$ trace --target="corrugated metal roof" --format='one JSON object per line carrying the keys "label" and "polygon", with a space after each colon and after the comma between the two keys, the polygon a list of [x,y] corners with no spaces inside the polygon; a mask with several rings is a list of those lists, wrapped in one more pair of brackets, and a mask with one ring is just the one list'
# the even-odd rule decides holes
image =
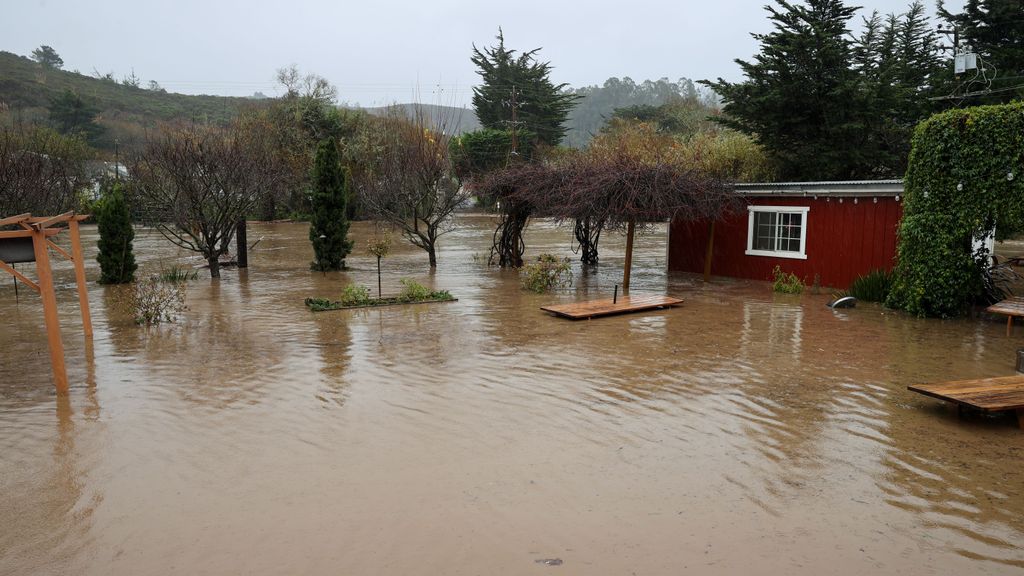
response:
{"label": "corrugated metal roof", "polygon": [[888,180],[844,181],[760,183],[749,183],[735,184],[734,188],[738,194],[747,195],[766,196],[770,195],[791,196],[898,196],[903,194],[903,181],[898,179]]}

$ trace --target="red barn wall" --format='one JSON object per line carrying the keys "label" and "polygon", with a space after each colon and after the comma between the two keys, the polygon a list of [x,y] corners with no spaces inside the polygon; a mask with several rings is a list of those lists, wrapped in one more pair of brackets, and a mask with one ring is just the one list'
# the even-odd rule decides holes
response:
{"label": "red barn wall", "polygon": [[[809,285],[814,283],[816,274],[821,286],[846,289],[855,278],[876,269],[891,270],[895,263],[897,229],[902,213],[902,203],[890,196],[852,198],[768,197],[751,197],[746,203],[756,206],[793,206],[810,207],[807,217],[806,260],[786,258],[746,255],[748,228],[748,215],[746,210],[716,222],[711,271],[712,275],[764,280],[769,280],[776,265],[786,272],[794,273]],[[686,223],[674,220],[670,227],[668,267],[670,271],[703,273],[709,227],[707,222]]]}

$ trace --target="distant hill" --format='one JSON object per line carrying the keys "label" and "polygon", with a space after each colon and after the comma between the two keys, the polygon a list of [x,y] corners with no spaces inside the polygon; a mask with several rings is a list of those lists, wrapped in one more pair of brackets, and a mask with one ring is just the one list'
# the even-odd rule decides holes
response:
{"label": "distant hill", "polygon": [[190,119],[217,124],[225,123],[237,115],[241,108],[259,102],[248,98],[201,95],[186,95],[125,85],[108,78],[98,78],[68,71],[45,68],[28,58],[0,50],[0,111],[5,109],[28,120],[46,120],[50,100],[67,89],[74,91],[90,105],[99,110],[99,123],[107,129],[107,136],[100,145],[111,148],[115,137],[124,145],[141,138],[145,129],[163,121]]}
{"label": "distant hill", "polygon": [[430,118],[433,125],[437,126],[439,122],[445,123],[454,134],[460,134],[477,130],[482,128],[473,110],[468,108],[462,108],[429,104],[420,104],[406,103],[404,104],[395,104],[387,107],[367,108],[358,108],[372,115],[379,116],[385,115],[389,110],[398,109],[411,118],[415,113],[418,106]]}

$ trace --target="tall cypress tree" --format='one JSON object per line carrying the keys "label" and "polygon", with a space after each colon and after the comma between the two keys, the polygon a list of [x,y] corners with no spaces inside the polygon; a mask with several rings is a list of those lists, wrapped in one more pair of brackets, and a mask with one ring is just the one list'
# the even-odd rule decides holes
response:
{"label": "tall cypress tree", "polygon": [[[997,103],[1005,103],[1024,98],[1024,10],[1024,0],[966,0],[962,14],[952,14],[940,6],[939,15],[960,31],[960,45],[969,45],[982,57],[989,77],[996,77],[990,86],[994,93],[969,100],[970,105]],[[978,89],[984,88],[984,83],[971,88]]]}
{"label": "tall cypress tree", "polygon": [[98,231],[99,235],[97,260],[101,269],[100,284],[115,284],[132,282],[137,267],[133,252],[134,231],[132,226],[129,207],[120,184],[114,182],[105,192],[97,210]]}
{"label": "tall cypress tree", "polygon": [[319,143],[312,173],[312,192],[311,199],[313,214],[309,235],[314,249],[315,258],[310,267],[317,271],[340,270],[345,268],[345,257],[351,252],[353,244],[347,237],[349,226],[347,216],[348,180],[347,172],[340,164],[337,146],[332,139],[324,139]]}
{"label": "tall cypress tree", "polygon": [[846,6],[842,0],[807,0],[806,5],[777,0],[777,6],[765,6],[775,29],[767,34],[753,34],[761,44],[761,50],[751,62],[736,60],[747,78],[742,82],[732,83],[719,78],[716,82],[701,81],[723,97],[725,115],[716,120],[730,127],[755,137],[779,163],[783,178],[812,179],[842,179],[860,176],[872,169],[871,148],[865,146],[864,107],[857,74],[852,67],[855,54],[849,35],[848,23],[857,9]]}
{"label": "tall cypress tree", "polygon": [[537,141],[552,146],[557,146],[566,134],[565,121],[579,96],[565,91],[566,84],[554,85],[550,79],[551,65],[536,59],[539,48],[518,54],[504,46],[503,34],[499,28],[498,45],[480,50],[474,46],[471,60],[478,68],[477,73],[481,76],[482,84],[473,88],[472,102],[477,116],[483,127],[498,130],[516,129],[531,133]]}

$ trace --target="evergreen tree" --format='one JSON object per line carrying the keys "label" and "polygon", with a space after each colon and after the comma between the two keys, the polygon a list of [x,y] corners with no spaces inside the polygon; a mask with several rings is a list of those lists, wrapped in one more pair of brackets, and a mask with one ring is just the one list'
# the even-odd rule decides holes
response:
{"label": "evergreen tree", "polygon": [[105,191],[102,199],[98,205],[97,215],[99,238],[98,245],[99,251],[97,257],[101,270],[100,284],[117,284],[132,282],[137,266],[133,253],[133,245],[134,231],[132,226],[129,207],[120,184],[114,183]]}
{"label": "evergreen tree", "polygon": [[959,31],[961,46],[968,45],[982,57],[989,76],[996,76],[991,86],[993,94],[971,100],[969,104],[1004,103],[1024,98],[1024,0],[966,0],[962,14],[952,14],[943,8],[940,1],[939,15]]}
{"label": "evergreen tree", "polygon": [[68,135],[80,135],[90,143],[94,145],[104,131],[103,127],[96,123],[95,119],[98,114],[98,110],[88,104],[77,94],[68,88],[50,101],[49,114],[51,121],[59,132]]}
{"label": "evergreen tree", "polygon": [[53,48],[47,45],[43,45],[32,51],[32,59],[36,61],[46,68],[61,69],[64,64],[63,60]]}
{"label": "evergreen tree", "polygon": [[852,67],[855,54],[849,35],[848,23],[856,9],[845,5],[842,0],[808,0],[805,6],[782,0],[776,0],[778,7],[766,6],[775,29],[767,34],[753,34],[761,44],[761,51],[752,62],[737,60],[747,78],[743,82],[731,83],[720,78],[715,82],[702,82],[723,97],[725,115],[717,121],[756,138],[778,162],[782,177],[813,180],[854,178],[872,173],[876,160],[865,139],[863,97],[859,87],[860,79]]}
{"label": "evergreen tree", "polygon": [[533,133],[538,142],[553,146],[559,145],[566,133],[565,121],[579,96],[566,92],[566,84],[554,85],[549,77],[552,68],[548,62],[539,62],[536,58],[539,48],[519,54],[504,46],[503,34],[499,28],[498,45],[481,50],[474,46],[471,60],[478,68],[477,73],[482,77],[482,85],[473,88],[472,102],[478,118],[483,127],[497,130],[520,129]]}
{"label": "evergreen tree", "polygon": [[312,195],[311,200],[313,212],[309,236],[314,248],[315,258],[311,265],[312,269],[317,271],[340,270],[345,268],[345,257],[351,252],[353,244],[347,237],[349,226],[346,212],[348,193],[348,175],[341,165],[336,144],[332,139],[324,139],[319,143],[312,173]]}

